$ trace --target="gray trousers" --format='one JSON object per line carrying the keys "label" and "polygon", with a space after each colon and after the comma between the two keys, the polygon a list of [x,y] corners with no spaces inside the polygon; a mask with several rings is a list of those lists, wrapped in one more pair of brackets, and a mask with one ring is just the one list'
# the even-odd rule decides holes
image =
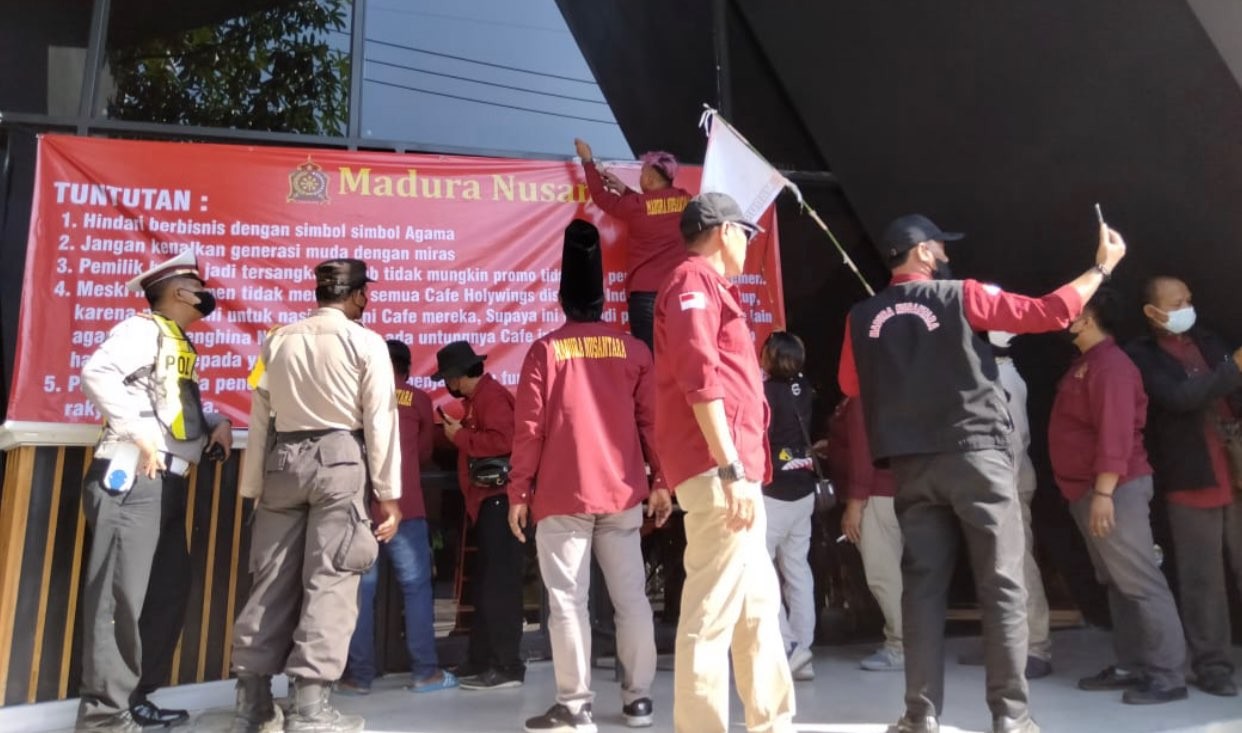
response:
{"label": "gray trousers", "polygon": [[1036,471],[1029,456],[1024,452],[1019,456],[1017,486],[1025,535],[1024,580],[1027,593],[1028,655],[1047,661],[1051,660],[1050,612],[1043,583],[1042,575],[1035,557],[1031,507],[1037,485]]}
{"label": "gray trousers", "polygon": [[994,718],[1025,719],[1028,715],[1028,687],[1024,676],[1028,637],[1023,562],[1025,543],[1021,512],[1015,484],[1014,453],[1007,448],[897,457],[890,461],[897,485],[895,507],[904,540],[902,606],[906,685],[906,711],[913,718],[940,715],[943,709],[944,639],[949,586],[956,566],[959,530],[965,536],[982,615],[987,702]]}
{"label": "gray trousers", "polygon": [[154,480],[139,476],[128,493],[113,495],[100,486],[109,461],[101,459],[93,461],[86,475],[82,495],[84,513],[92,532],[82,603],[83,633],[82,673],[78,719],[80,729],[104,724],[167,682],[176,645],[184,623],[190,580],[190,566],[185,537],[186,478],[164,474]]}
{"label": "gray trousers", "polygon": [[378,543],[372,535],[366,509],[367,476],[360,439],[343,431],[315,437],[304,434],[280,434],[266,458],[263,492],[254,511],[250,559],[251,593],[235,624],[232,659],[235,671],[266,675],[285,673],[292,677],[321,681],[339,680],[346,663],[350,640],[357,620],[359,576],[371,567],[378,554]]}
{"label": "gray trousers", "polygon": [[1234,673],[1234,666],[1230,657],[1231,626],[1226,585],[1227,570],[1225,557],[1238,585],[1242,590],[1242,509],[1237,501],[1225,507],[1203,509],[1167,504],[1175,552],[1177,573],[1183,620],[1191,658],[1191,667],[1197,677]]}
{"label": "gray trousers", "polygon": [[1113,496],[1115,527],[1106,538],[1091,537],[1089,526],[1091,494],[1070,504],[1070,510],[1084,538],[1098,579],[1108,588],[1114,647],[1118,666],[1127,670],[1143,672],[1162,688],[1184,686],[1185,680],[1182,671],[1186,650],[1177,609],[1165,578],[1156,562],[1149,512],[1153,491],[1152,479],[1148,475],[1117,486]]}
{"label": "gray trousers", "polygon": [[557,690],[557,701],[576,713],[595,699],[591,687],[591,629],[588,617],[588,599],[592,553],[597,560],[615,610],[617,657],[623,671],[621,694],[623,705],[649,696],[657,666],[653,614],[645,592],[646,578],[639,532],[643,521],[642,504],[614,514],[555,515],[543,518],[537,525],[536,538],[540,572],[548,592],[549,606],[548,624]]}
{"label": "gray trousers", "polygon": [[809,556],[815,496],[810,494],[800,500],[786,501],[763,496],[767,519],[766,543],[768,552],[779,570],[782,581],[783,608],[780,619],[782,638],[787,649],[795,643],[809,650],[814,640],[815,615],[814,578],[809,560]]}

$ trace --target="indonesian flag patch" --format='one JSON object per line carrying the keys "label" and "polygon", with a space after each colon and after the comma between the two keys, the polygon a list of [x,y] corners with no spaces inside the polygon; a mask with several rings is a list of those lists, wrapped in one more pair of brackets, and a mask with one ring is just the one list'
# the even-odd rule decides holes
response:
{"label": "indonesian flag patch", "polygon": [[683,312],[692,309],[706,309],[706,298],[705,293],[698,291],[693,291],[680,294],[679,299],[680,308]]}

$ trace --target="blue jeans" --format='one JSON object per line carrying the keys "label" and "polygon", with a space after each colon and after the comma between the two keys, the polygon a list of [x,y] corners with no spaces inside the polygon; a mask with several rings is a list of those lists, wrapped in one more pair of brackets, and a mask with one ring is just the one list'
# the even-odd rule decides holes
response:
{"label": "blue jeans", "polygon": [[[411,675],[416,679],[434,674],[439,669],[434,626],[434,603],[431,569],[431,555],[427,521],[423,518],[402,520],[394,537],[381,547],[380,560],[390,563],[403,594],[407,650],[411,659]],[[359,617],[350,644],[348,662],[350,681],[362,686],[369,686],[377,674],[375,658],[375,615],[374,602],[379,574],[378,563],[361,578],[359,593]]]}

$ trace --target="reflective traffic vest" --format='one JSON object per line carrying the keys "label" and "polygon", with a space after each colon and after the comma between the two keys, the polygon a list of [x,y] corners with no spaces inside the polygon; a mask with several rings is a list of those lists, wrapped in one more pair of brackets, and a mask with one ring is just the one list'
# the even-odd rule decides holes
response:
{"label": "reflective traffic vest", "polygon": [[196,370],[197,351],[177,323],[154,312],[152,318],[159,328],[156,358],[148,390],[156,418],[175,440],[197,440],[207,432]]}

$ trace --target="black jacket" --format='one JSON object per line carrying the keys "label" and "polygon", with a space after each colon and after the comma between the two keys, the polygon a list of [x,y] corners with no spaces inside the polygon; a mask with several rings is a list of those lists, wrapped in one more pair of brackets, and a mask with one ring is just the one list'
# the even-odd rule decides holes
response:
{"label": "black jacket", "polygon": [[870,448],[877,466],[885,467],[891,457],[1009,447],[1013,426],[991,346],[972,330],[965,311],[963,280],[917,280],[891,284],[877,295],[851,308],[849,326]]}
{"label": "black jacket", "polygon": [[1212,418],[1211,411],[1218,398],[1228,398],[1236,414],[1242,414],[1242,373],[1232,359],[1231,351],[1222,339],[1204,329],[1194,328],[1189,335],[1198,346],[1211,372],[1191,378],[1177,359],[1161,348],[1153,335],[1131,343],[1126,350],[1141,372],[1149,403],[1145,443],[1154,472],[1155,485],[1159,491],[1178,491],[1210,488],[1217,484],[1208,450],[1204,429],[1205,422]]}
{"label": "black jacket", "polygon": [[808,443],[812,414],[813,390],[808,380],[800,374],[792,380],[769,379],[764,383],[765,395],[770,407],[770,422],[768,428],[769,441],[772,453],[773,479],[771,483],[763,487],[763,493],[772,498],[784,501],[795,501],[808,495],[814,491],[816,476],[812,471],[798,469],[789,471],[782,470],[785,464],[794,459],[804,459],[810,455],[810,447]]}

